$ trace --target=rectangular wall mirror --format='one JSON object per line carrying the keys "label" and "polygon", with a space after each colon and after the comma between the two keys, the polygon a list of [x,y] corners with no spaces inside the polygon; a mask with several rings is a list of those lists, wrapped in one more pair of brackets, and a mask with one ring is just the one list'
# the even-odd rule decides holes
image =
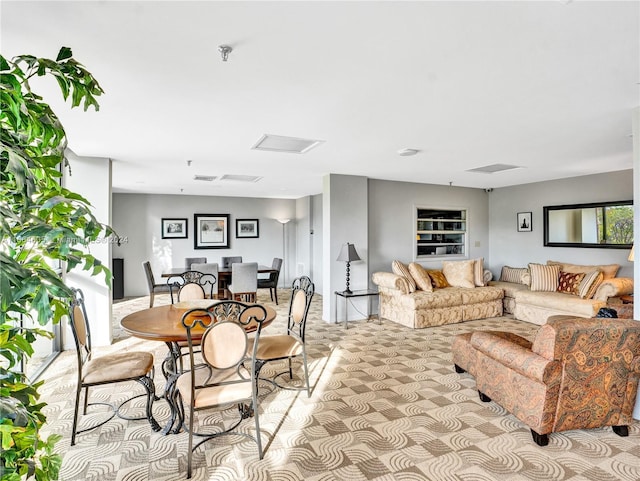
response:
{"label": "rectangular wall mirror", "polygon": [[544,245],[554,247],[586,247],[631,249],[633,242],[633,200],[620,201],[543,207],[544,221]]}

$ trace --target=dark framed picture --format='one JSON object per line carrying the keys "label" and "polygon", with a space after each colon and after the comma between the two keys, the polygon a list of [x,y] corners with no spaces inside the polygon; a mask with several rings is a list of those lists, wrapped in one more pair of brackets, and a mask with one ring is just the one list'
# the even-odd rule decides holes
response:
{"label": "dark framed picture", "polygon": [[532,232],[532,212],[521,212],[517,214],[517,228],[518,232]]}
{"label": "dark framed picture", "polygon": [[162,218],[161,223],[162,239],[184,239],[188,238],[188,219],[184,218]]}
{"label": "dark framed picture", "polygon": [[229,248],[229,214],[194,214],[194,249],[200,249]]}
{"label": "dark framed picture", "polygon": [[259,219],[236,219],[236,238],[259,238]]}

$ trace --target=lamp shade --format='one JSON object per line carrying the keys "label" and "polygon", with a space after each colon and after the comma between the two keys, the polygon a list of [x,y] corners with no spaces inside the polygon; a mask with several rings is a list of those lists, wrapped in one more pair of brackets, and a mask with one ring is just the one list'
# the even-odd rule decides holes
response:
{"label": "lamp shade", "polygon": [[336,261],[341,261],[348,262],[360,260],[359,256],[355,249],[354,245],[349,243],[345,243],[342,247],[339,255]]}

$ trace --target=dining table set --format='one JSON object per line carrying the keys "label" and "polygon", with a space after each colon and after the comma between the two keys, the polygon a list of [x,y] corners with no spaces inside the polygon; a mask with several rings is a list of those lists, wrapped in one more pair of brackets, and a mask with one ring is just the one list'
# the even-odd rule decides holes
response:
{"label": "dining table set", "polygon": [[[170,407],[170,418],[162,430],[163,434],[174,434],[181,431],[183,422],[183,413],[179,402],[176,397],[175,384],[179,376],[183,373],[182,364],[183,348],[187,346],[187,332],[183,324],[183,318],[186,313],[194,309],[206,309],[222,301],[213,299],[201,299],[178,302],[174,304],[153,307],[132,313],[124,317],[120,323],[123,330],[133,336],[141,339],[165,343],[168,349],[167,354],[162,363],[161,368],[165,381],[164,393],[156,399],[164,399]],[[267,315],[263,323],[264,328],[272,323],[276,316],[275,309],[267,305],[263,305]],[[192,330],[191,336],[193,342],[199,341],[204,332],[203,330]],[[245,329],[251,333],[251,324]],[[148,420],[153,424],[155,420]]]}

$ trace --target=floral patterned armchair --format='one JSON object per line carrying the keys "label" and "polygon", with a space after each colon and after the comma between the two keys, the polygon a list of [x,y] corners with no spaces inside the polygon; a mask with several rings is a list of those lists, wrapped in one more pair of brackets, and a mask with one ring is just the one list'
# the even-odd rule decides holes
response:
{"label": "floral patterned armchair", "polygon": [[495,401],[531,428],[534,441],[541,446],[548,445],[548,433],[577,429],[585,429],[609,426],[620,436],[627,436],[636,397],[640,372],[640,321],[622,319],[578,318],[568,316],[552,316],[539,330],[532,344],[509,333],[482,331],[457,335],[452,344],[453,359],[457,372],[469,371],[475,377],[481,401]]}

